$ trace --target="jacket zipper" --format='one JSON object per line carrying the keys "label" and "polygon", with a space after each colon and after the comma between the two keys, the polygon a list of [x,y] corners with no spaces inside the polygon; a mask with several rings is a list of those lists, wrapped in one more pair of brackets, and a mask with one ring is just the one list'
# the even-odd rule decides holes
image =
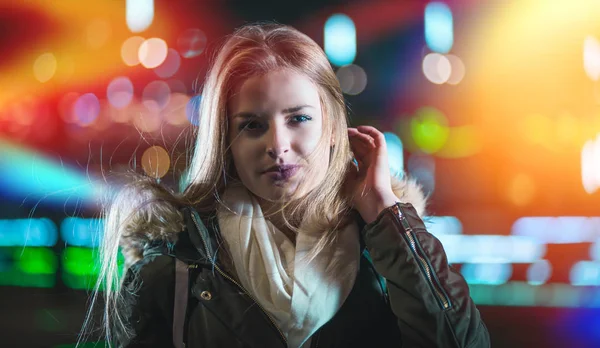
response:
{"label": "jacket zipper", "polygon": [[398,204],[391,207],[396,217],[404,229],[406,238],[408,239],[410,248],[426,278],[429,284],[434,291],[435,296],[439,304],[443,310],[449,309],[452,305],[448,296],[439,283],[439,281],[434,273],[431,265],[419,244],[413,231],[406,218],[400,209]]}
{"label": "jacket zipper", "polygon": [[[212,258],[205,240],[200,233],[201,239],[206,251],[207,256],[210,258],[213,265],[221,275],[237,286],[240,289],[255,303],[268,318],[272,324],[276,329],[287,346],[287,339],[277,325],[272,317],[258,302],[246,289],[220,268]],[[191,216],[198,231],[201,231],[195,215],[192,211]]]}

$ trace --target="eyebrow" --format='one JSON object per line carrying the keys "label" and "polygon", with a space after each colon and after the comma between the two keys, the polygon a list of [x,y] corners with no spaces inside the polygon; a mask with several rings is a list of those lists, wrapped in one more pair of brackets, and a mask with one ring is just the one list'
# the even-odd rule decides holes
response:
{"label": "eyebrow", "polygon": [[[314,110],[314,107],[310,105],[300,105],[288,108],[282,110],[282,113],[287,114],[297,112],[305,108],[313,108]],[[260,117],[260,115],[255,114],[251,112],[240,112],[233,115],[233,119],[238,118],[251,118]]]}

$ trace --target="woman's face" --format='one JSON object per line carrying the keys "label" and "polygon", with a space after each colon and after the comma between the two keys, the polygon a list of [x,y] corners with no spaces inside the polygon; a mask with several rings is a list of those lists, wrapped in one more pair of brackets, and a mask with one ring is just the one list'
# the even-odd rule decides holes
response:
{"label": "woman's face", "polygon": [[[298,192],[303,196],[324,180],[329,163],[329,150],[325,151],[310,162],[307,156],[316,150],[323,128],[323,115],[317,86],[306,76],[287,70],[279,70],[260,76],[250,78],[238,86],[228,105],[228,112],[230,148],[237,173],[243,184],[258,197],[271,202],[285,201],[293,194],[301,180],[310,180],[304,192]],[[307,178],[306,171],[311,167],[316,170],[315,174]],[[331,141],[331,135],[327,138]]]}

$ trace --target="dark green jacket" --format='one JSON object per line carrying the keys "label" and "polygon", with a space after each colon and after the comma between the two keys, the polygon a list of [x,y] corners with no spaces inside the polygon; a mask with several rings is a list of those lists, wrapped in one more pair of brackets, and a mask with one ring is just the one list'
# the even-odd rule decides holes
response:
{"label": "dark green jacket", "polygon": [[[361,252],[360,267],[354,287],[338,313],[312,336],[310,347],[489,347],[489,336],[479,312],[469,295],[469,289],[463,277],[448,264],[445,253],[439,240],[426,231],[424,224],[411,204],[399,203],[383,211],[374,222],[366,225],[360,220]],[[122,312],[131,331],[129,336],[115,328],[115,339],[117,347],[172,347],[175,292],[176,259],[183,261],[189,269],[189,295],[183,328],[183,338],[188,348],[213,347],[287,347],[285,339],[272,320],[239,284],[221,261],[218,231],[214,220],[203,219],[191,208],[183,208],[186,227],[173,246],[157,241],[145,249],[143,259],[128,269],[121,290],[125,300]]]}

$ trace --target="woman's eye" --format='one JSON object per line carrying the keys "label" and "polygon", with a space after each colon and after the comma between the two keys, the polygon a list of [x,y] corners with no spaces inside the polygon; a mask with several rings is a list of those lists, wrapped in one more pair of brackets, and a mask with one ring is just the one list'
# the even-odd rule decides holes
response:
{"label": "woman's eye", "polygon": [[241,124],[240,123],[239,129],[242,130],[246,130],[253,131],[261,128],[261,124],[255,121],[249,121]]}
{"label": "woman's eye", "polygon": [[293,121],[297,123],[301,123],[312,120],[312,118],[306,115],[296,115],[298,116],[293,116]]}

